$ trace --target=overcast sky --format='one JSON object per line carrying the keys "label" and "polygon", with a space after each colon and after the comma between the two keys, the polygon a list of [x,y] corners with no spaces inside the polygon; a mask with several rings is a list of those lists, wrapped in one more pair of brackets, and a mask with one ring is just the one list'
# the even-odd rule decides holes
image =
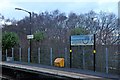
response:
{"label": "overcast sky", "polygon": [[57,9],[61,11],[61,12],[65,12],[67,14],[71,12],[74,12],[78,14],[83,13],[90,12],[88,11],[93,10],[97,12],[103,11],[106,12],[112,12],[116,14],[117,16],[118,12],[118,1],[120,0],[18,0],[20,1],[16,0],[0,0],[0,13],[6,17],[4,18],[8,18],[12,19],[14,18],[18,20],[24,18],[25,16],[29,16],[30,15],[22,11],[19,11],[15,10],[16,7],[25,9],[32,12],[39,13],[46,11],[49,11],[50,12]]}

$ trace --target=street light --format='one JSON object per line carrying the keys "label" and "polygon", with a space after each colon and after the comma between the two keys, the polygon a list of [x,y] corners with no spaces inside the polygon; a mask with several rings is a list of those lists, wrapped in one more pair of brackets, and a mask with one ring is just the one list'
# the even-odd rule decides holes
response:
{"label": "street light", "polygon": [[19,8],[15,8],[15,10],[19,10],[29,13],[30,19],[30,32],[29,37],[30,37],[32,38],[28,38],[30,39],[30,63],[31,61],[31,57],[32,59],[31,54],[31,40],[33,37],[30,36],[32,36],[31,33],[31,14],[33,13],[24,9]]}

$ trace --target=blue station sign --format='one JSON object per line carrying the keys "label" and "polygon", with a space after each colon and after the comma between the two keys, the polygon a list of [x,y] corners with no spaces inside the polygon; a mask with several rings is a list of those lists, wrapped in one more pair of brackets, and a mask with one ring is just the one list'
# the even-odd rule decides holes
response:
{"label": "blue station sign", "polygon": [[94,40],[93,35],[75,35],[71,36],[71,45],[93,45]]}

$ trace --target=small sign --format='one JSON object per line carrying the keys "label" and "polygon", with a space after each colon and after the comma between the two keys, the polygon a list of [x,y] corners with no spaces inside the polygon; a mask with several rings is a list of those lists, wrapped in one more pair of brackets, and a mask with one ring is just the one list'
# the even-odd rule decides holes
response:
{"label": "small sign", "polygon": [[27,39],[33,39],[35,37],[32,35],[27,35]]}
{"label": "small sign", "polygon": [[94,40],[93,35],[75,35],[71,36],[71,45],[93,45]]}

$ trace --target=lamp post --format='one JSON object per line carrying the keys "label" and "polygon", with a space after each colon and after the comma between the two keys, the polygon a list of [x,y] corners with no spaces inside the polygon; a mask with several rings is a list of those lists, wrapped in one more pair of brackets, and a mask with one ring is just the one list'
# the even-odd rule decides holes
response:
{"label": "lamp post", "polygon": [[[29,36],[31,36],[31,15],[32,13],[31,12],[24,9],[19,8],[15,8],[15,10],[20,10],[28,13],[30,17],[30,31]],[[30,63],[31,61],[31,57],[32,59],[31,54],[31,39],[33,38],[29,38],[30,40]]]}

